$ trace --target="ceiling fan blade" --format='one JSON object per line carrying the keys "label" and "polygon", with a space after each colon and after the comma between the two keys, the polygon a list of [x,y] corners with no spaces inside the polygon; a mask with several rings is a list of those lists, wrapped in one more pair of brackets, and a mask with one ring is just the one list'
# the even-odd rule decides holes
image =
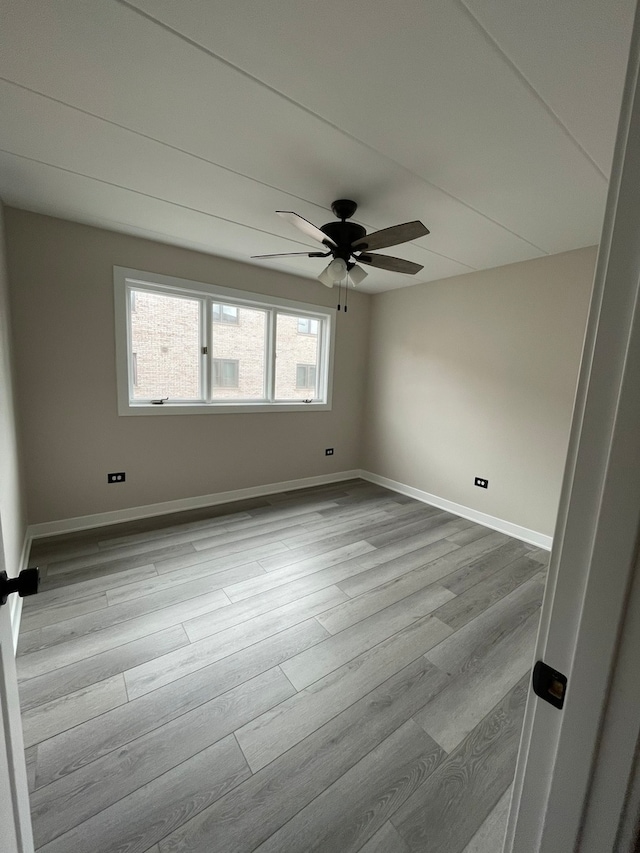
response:
{"label": "ceiling fan blade", "polygon": [[295,252],[291,253],[282,253],[268,254],[255,256],[251,256],[251,258],[258,259],[270,258],[287,257],[297,256],[314,257],[327,257],[332,253],[328,252],[324,253],[320,252]]}
{"label": "ceiling fan blade", "polygon": [[417,238],[428,235],[430,232],[422,222],[416,220],[376,231],[360,239],[353,243],[352,248],[355,252],[356,250],[367,251],[389,247],[417,239]]}
{"label": "ceiling fan blade", "polygon": [[422,270],[424,266],[400,258],[383,255],[373,254],[363,254],[358,257],[358,263],[367,264],[382,269],[407,274],[415,274]]}
{"label": "ceiling fan blade", "polygon": [[276,211],[277,214],[300,230],[309,237],[326,245],[335,246],[335,242],[310,222],[292,211]]}

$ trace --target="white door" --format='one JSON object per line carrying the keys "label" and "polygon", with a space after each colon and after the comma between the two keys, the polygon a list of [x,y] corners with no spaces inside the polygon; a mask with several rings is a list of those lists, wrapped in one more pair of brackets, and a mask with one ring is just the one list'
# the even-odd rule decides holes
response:
{"label": "white door", "polygon": [[[4,606],[0,606],[0,850],[4,853],[33,853],[33,841],[30,818],[28,794],[17,680],[11,623],[11,616],[14,606],[14,594]],[[0,570],[4,570],[4,553],[1,522],[0,523]]]}
{"label": "white door", "polygon": [[640,104],[639,80],[640,22],[636,13],[627,78],[596,275],[557,526],[535,656],[569,677],[564,709],[560,711],[529,694],[505,847],[507,853],[620,853],[631,850],[636,829],[638,794],[637,748],[640,729],[640,682],[638,675],[638,622],[640,614],[640,575],[636,574],[640,505]]}

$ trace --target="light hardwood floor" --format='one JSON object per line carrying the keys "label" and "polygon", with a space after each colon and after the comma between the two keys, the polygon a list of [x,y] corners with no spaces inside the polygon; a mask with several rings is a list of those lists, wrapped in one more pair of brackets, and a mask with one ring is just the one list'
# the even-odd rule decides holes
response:
{"label": "light hardwood floor", "polygon": [[497,853],[504,831],[547,562],[546,553],[494,531],[358,480],[36,542],[30,559],[44,574],[41,594],[25,601],[17,658],[36,848],[44,853],[309,853],[409,853]]}

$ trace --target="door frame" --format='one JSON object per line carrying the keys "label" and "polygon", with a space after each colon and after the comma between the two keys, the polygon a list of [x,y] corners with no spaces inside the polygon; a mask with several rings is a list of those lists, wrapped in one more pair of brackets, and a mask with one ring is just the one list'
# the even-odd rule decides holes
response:
{"label": "door frame", "polygon": [[569,678],[564,710],[560,711],[529,693],[504,849],[506,853],[600,853],[631,850],[640,791],[634,781],[640,717],[636,669],[630,644],[640,632],[640,580],[635,573],[640,525],[640,113],[640,13],[636,8],[628,68],[578,387],[558,517],[536,648],[536,659],[542,659]]}
{"label": "door frame", "polygon": [[[15,594],[5,605],[0,606],[0,748],[5,754],[11,803],[0,803],[0,810],[4,820],[11,822],[10,839],[0,826],[0,839],[5,845],[7,853],[33,853],[34,849],[23,735],[15,656],[17,643],[17,630],[23,601]],[[0,570],[5,570],[5,557],[2,530],[2,520],[0,516]],[[28,552],[28,539],[23,550],[23,559]]]}

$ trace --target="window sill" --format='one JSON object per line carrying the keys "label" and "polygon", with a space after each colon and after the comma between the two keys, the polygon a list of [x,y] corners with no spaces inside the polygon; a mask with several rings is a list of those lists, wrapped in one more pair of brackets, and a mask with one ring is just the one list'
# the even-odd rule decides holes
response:
{"label": "window sill", "polygon": [[324,402],[315,402],[309,403],[294,402],[290,403],[244,403],[222,404],[192,403],[165,403],[161,405],[157,405],[146,403],[130,403],[119,406],[118,415],[123,416],[145,416],[190,415],[201,414],[208,415],[250,413],[272,413],[320,411],[331,411],[331,404]]}

